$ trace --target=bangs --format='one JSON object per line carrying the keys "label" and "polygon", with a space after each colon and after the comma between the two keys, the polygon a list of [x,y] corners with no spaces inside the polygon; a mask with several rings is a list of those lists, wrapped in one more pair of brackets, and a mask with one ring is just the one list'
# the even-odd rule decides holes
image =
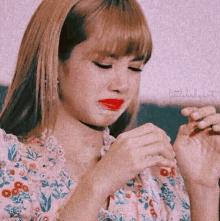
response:
{"label": "bangs", "polygon": [[136,2],[132,1],[131,2],[127,1],[129,3],[123,4],[123,7],[116,7],[112,5],[105,4],[105,5],[102,4],[97,11],[90,14],[85,17],[85,30],[87,34],[87,38],[91,37],[95,37],[95,43],[91,47],[91,53],[87,55],[90,57],[95,54],[100,54],[104,56],[112,55],[121,57],[124,56],[133,55],[139,58],[143,58],[144,64],[148,61],[151,55],[152,49],[152,42],[150,32],[148,26],[141,8]]}

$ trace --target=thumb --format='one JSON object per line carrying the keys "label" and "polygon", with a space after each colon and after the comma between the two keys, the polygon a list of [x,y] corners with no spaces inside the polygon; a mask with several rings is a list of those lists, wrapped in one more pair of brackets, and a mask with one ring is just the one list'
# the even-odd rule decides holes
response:
{"label": "thumb", "polygon": [[176,144],[176,142],[180,142],[187,143],[189,138],[189,137],[194,135],[194,133],[196,122],[191,122],[187,124],[185,124],[180,126],[175,142]]}

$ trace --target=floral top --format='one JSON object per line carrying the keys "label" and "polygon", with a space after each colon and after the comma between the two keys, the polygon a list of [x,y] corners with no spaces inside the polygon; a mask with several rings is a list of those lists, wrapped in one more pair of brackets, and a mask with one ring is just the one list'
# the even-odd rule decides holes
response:
{"label": "floral top", "polygon": [[[15,135],[7,134],[0,128],[0,220],[3,221],[54,221],[58,219],[61,212],[77,186],[77,182],[70,178],[68,174],[63,169],[65,162],[64,150],[57,142],[53,136],[47,137],[43,136],[40,138],[31,140],[26,144],[20,143]],[[107,210],[101,208],[96,221],[153,221],[157,220],[164,221],[190,221],[190,208],[189,201],[182,178],[177,168],[165,168],[153,167],[144,171],[122,188],[110,196],[110,202]],[[108,127],[104,132],[104,145],[101,151],[102,156],[107,152],[114,139],[109,133]]]}

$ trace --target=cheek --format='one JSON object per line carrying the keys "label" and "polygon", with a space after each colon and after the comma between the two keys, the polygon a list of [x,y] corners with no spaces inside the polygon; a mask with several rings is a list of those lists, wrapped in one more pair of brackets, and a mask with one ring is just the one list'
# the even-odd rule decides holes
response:
{"label": "cheek", "polygon": [[141,80],[140,76],[134,76],[136,77],[131,78],[129,82],[130,93],[133,95],[135,95],[139,92],[140,86],[140,80]]}
{"label": "cheek", "polygon": [[79,72],[77,74],[77,84],[82,88],[87,91],[87,90],[91,90],[91,93],[96,91],[100,89],[105,83],[106,79],[106,76],[104,75],[100,75],[100,73],[96,73],[98,72],[92,68],[88,66],[87,68],[85,67]]}

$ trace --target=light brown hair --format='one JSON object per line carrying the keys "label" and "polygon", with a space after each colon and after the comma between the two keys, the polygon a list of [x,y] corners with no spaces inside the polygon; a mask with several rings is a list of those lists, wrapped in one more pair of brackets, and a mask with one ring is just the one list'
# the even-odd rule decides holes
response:
{"label": "light brown hair", "polygon": [[[0,126],[9,133],[22,136],[28,133],[39,125],[42,128],[53,128],[55,124],[59,94],[57,78],[58,79],[59,62],[66,62],[75,46],[94,34],[100,44],[91,47],[91,53],[87,56],[91,56],[96,52],[101,52],[104,54],[114,54],[118,56],[134,55],[137,57],[142,57],[145,64],[151,56],[152,47],[152,43],[149,29],[142,10],[136,0],[43,0],[33,16],[25,32],[20,48],[14,77],[8,92],[3,110],[0,119]],[[118,131],[116,134],[122,132],[131,120],[137,113],[139,105],[139,94],[137,94],[126,111],[128,116],[127,121],[121,129],[117,126],[117,122],[114,124]]]}

